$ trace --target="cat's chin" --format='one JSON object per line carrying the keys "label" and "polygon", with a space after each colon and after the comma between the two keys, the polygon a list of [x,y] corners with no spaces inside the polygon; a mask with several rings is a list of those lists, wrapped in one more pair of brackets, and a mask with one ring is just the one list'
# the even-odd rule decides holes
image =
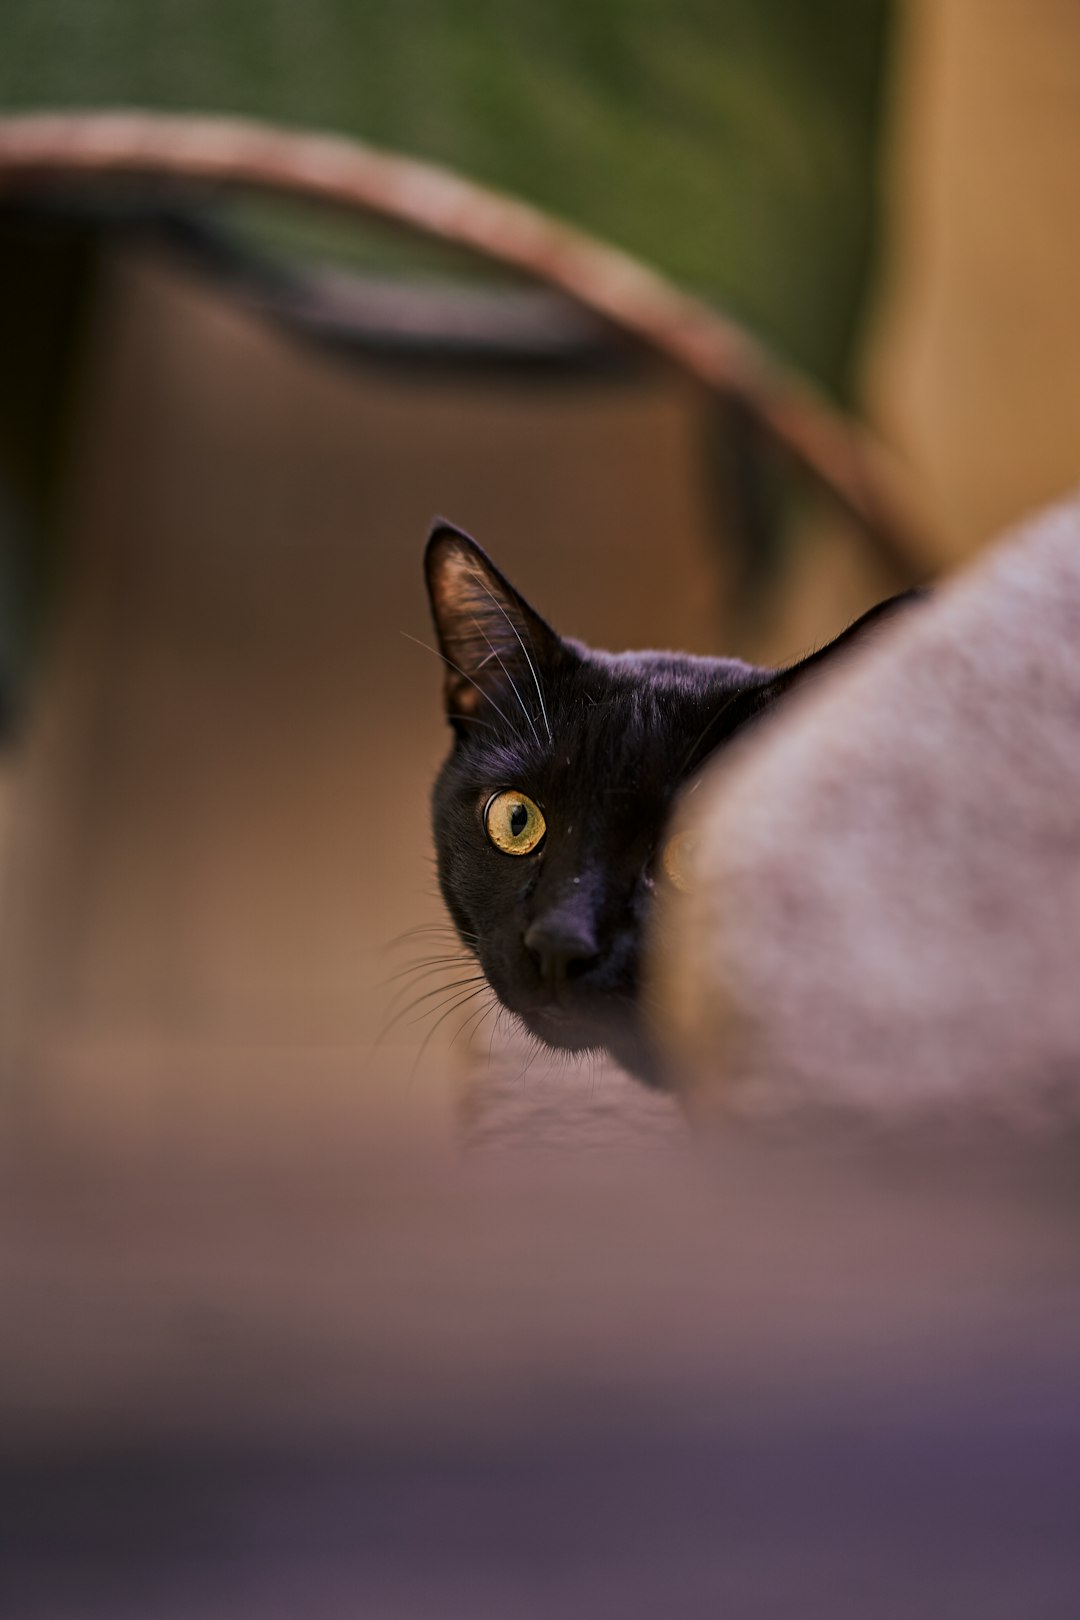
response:
{"label": "cat's chin", "polygon": [[519,1015],[528,1031],[549,1047],[562,1052],[579,1053],[603,1047],[606,1043],[600,1034],[559,1008],[541,1008]]}
{"label": "cat's chin", "polygon": [[630,1024],[621,1023],[616,1027],[603,1027],[585,1023],[559,1008],[542,1008],[520,1016],[526,1028],[549,1048],[571,1055],[603,1051],[638,1080],[653,1089],[665,1089],[665,1084],[660,1066],[651,1047]]}

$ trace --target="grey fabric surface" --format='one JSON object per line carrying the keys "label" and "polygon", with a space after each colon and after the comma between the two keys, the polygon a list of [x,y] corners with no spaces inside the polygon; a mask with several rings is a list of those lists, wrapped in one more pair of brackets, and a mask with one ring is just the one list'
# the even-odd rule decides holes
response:
{"label": "grey fabric surface", "polygon": [[708,1111],[719,1103],[758,1115],[809,1105],[864,1110],[890,1117],[973,1109],[1030,1121],[1074,1113],[1080,1096],[1080,509],[1075,501],[1032,520],[820,682],[721,763],[692,801],[699,840],[692,888],[663,918],[658,966],[669,1041],[691,1103]]}

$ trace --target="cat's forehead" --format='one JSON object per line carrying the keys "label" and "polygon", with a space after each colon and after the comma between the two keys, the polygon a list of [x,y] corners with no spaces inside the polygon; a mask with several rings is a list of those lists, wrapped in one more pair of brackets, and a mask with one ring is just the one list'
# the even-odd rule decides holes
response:
{"label": "cat's forehead", "polygon": [[646,739],[659,748],[668,740],[675,741],[683,730],[699,727],[703,716],[716,714],[756,681],[758,671],[736,660],[705,659],[683,654],[649,651],[616,654],[592,653],[577,667],[564,693],[567,708],[581,716],[580,725],[595,736],[609,736],[611,744],[634,746]]}
{"label": "cat's forehead", "polygon": [[703,727],[722,716],[726,705],[752,683],[757,671],[734,660],[708,660],[667,653],[590,654],[549,675],[542,688],[543,704],[528,702],[525,689],[511,689],[490,727],[474,735],[471,759],[481,785],[494,780],[577,796],[606,787],[633,788],[662,797],[670,791]]}

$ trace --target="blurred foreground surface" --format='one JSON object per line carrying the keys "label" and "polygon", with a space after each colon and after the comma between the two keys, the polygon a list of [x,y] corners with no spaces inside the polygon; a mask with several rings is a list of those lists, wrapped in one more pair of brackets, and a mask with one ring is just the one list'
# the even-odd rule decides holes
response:
{"label": "blurred foreground surface", "polygon": [[1080,1591],[1076,1504],[1080,1490],[1080,1279],[1075,1148],[956,1140],[949,1145],[785,1142],[703,1148],[452,1165],[438,1155],[348,1153],[268,1171],[180,1158],[135,1169],[122,1159],[22,1151],[5,1163],[0,1271],[0,1567],[5,1613],[22,1617],[185,1620],[310,1612],[328,1616],[760,1615],[1046,1617],[1074,1614]]}

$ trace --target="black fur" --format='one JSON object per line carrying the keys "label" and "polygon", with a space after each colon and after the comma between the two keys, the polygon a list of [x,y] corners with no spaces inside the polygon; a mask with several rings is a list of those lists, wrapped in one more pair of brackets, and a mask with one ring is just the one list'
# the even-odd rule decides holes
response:
{"label": "black fur", "polygon": [[[540,1041],[570,1052],[603,1047],[647,1083],[662,1083],[640,1014],[641,943],[666,825],[675,799],[711,754],[903,597],[875,608],[835,642],[787,670],[766,669],[730,659],[652,652],[609,654],[560,637],[525,602],[470,537],[440,522],[428,541],[424,565],[441,652],[446,663],[445,702],[455,739],[434,788],[433,823],[441,890],[462,941],[475,955],[499,999]],[[547,821],[546,839],[530,856],[506,855],[485,834],[483,814],[492,793],[516,788],[537,801]]]}

